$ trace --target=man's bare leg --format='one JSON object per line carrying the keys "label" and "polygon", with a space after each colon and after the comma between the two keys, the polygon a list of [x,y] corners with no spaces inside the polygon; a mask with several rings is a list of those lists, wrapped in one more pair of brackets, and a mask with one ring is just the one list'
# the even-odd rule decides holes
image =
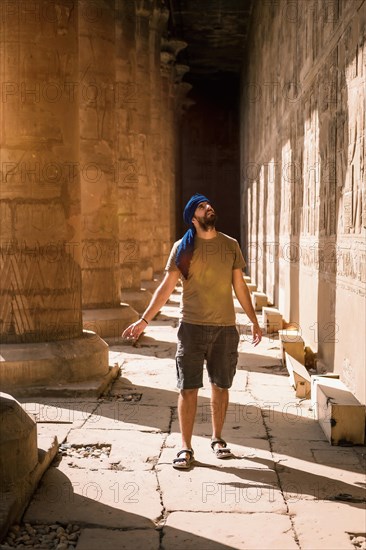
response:
{"label": "man's bare leg", "polygon": [[181,433],[182,441],[182,448],[191,449],[191,444],[193,429],[197,407],[198,388],[195,389],[181,390],[178,399],[178,414]]}
{"label": "man's bare leg", "polygon": [[[220,388],[214,384],[211,384],[212,393],[211,394],[211,412],[212,424],[213,432],[212,439],[220,439],[222,436],[222,432],[225,420],[229,399],[229,390],[227,389]],[[218,444],[219,448],[223,445]]]}

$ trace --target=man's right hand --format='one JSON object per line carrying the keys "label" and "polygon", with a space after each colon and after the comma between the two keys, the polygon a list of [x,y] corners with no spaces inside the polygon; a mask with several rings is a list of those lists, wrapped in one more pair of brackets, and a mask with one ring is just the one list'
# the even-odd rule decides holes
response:
{"label": "man's right hand", "polygon": [[[155,292],[148,306],[142,316],[147,317],[147,321],[152,320],[166,302],[173,291],[177,283],[180,276],[180,271],[171,271],[166,273],[163,280]],[[142,317],[141,319],[127,327],[121,335],[124,339],[136,341],[147,326]]]}
{"label": "man's right hand", "polygon": [[147,325],[145,321],[142,319],[140,319],[126,328],[122,334],[122,338],[124,339],[136,341],[140,336],[145,329]]}

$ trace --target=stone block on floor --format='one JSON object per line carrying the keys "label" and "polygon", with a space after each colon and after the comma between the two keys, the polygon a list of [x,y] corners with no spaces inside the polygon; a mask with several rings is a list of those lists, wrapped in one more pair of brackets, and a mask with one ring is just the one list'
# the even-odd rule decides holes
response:
{"label": "stone block on floor", "polygon": [[255,311],[261,311],[263,307],[267,306],[268,302],[268,299],[266,294],[262,292],[255,291],[253,292],[252,293],[252,301]]}
{"label": "stone block on floor", "polygon": [[333,380],[339,380],[339,374],[331,373],[327,373],[323,374],[317,374],[311,376],[311,404],[315,419],[317,420],[318,418],[317,392],[317,387],[316,387],[318,383],[323,383],[328,384],[332,386]]}
{"label": "stone block on floor", "polygon": [[291,385],[295,388],[296,393],[296,397],[302,398],[309,399],[311,395],[311,380],[310,375],[307,370],[305,366],[285,351],[285,360],[287,369],[289,374],[290,380]]}
{"label": "stone block on floor", "polygon": [[250,293],[252,293],[256,291],[257,291],[257,285],[253,283],[247,283],[247,286]]}
{"label": "stone block on floor", "polygon": [[305,350],[304,341],[299,331],[295,330],[290,330],[284,329],[278,331],[279,335],[281,352],[282,360],[284,366],[286,366],[286,360],[285,353],[287,353],[302,364],[305,365]]}
{"label": "stone block on floor", "polygon": [[331,445],[354,444],[364,445],[365,439],[365,407],[357,399],[345,384],[339,380],[333,380],[328,384],[326,380],[322,383],[316,383],[317,418],[327,438]]}
{"label": "stone block on floor", "polygon": [[281,312],[276,308],[264,306],[262,309],[263,319],[263,325],[265,329],[267,334],[272,334],[277,332],[282,329],[283,324],[283,320]]}

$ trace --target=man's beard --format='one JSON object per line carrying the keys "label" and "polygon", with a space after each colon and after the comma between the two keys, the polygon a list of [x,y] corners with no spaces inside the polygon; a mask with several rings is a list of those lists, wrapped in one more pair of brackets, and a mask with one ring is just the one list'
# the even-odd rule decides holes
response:
{"label": "man's beard", "polygon": [[213,229],[215,226],[217,220],[217,216],[214,212],[210,212],[210,213],[204,215],[201,219],[197,218],[196,218],[201,229],[206,232]]}

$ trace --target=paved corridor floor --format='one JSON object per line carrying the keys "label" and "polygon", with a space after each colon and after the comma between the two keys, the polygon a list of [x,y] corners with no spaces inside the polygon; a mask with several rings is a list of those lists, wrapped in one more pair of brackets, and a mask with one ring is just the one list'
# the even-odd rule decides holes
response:
{"label": "paved corridor floor", "polygon": [[[180,448],[174,361],[179,295],[179,289],[135,345],[110,340],[112,362],[117,360],[122,364],[121,375],[103,398],[50,398],[24,402],[23,406],[37,418],[39,433],[56,434],[61,445],[57,458],[46,472],[23,518],[26,526],[14,526],[7,541],[14,547],[90,550],[113,550],[142,548],[154,550],[222,550],[226,549],[329,550],[365,548],[365,447],[331,447],[312,415],[310,400],[298,400],[289,384],[286,370],[281,366],[278,340],[267,337],[254,349],[242,329],[238,369],[231,392],[224,436],[235,455],[233,459],[218,460],[211,450],[210,390],[207,378],[200,394],[193,441],[196,462],[190,471],[175,471],[170,464]],[[246,322],[246,316],[238,311],[238,321],[242,328]]]}

